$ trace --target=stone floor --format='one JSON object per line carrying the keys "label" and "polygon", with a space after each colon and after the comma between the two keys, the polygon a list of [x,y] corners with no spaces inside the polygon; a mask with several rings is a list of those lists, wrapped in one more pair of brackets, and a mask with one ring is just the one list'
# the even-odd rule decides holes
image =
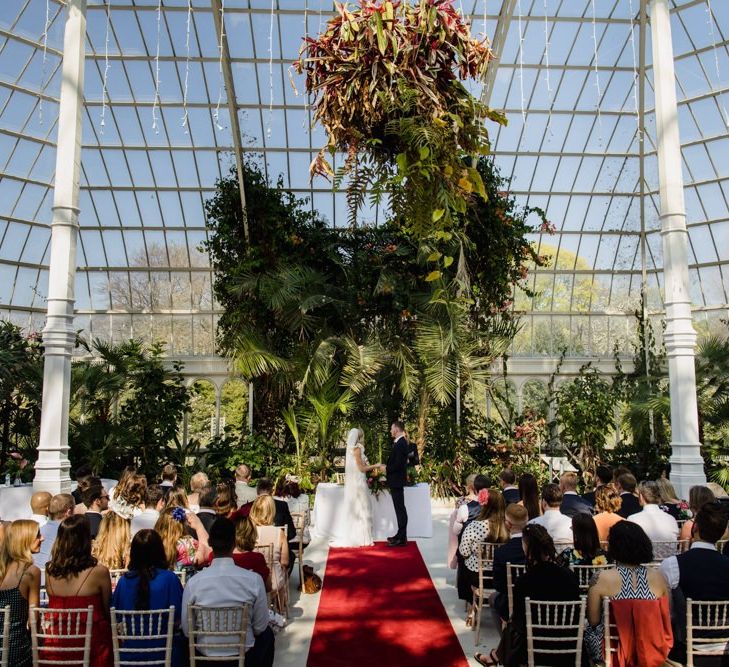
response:
{"label": "stone floor", "polygon": [[[475,634],[464,623],[465,614],[463,603],[458,601],[455,586],[455,571],[448,568],[446,562],[447,553],[449,508],[433,503],[434,538],[416,540],[428,568],[434,584],[471,666],[478,665],[472,657],[476,651],[474,646]],[[295,568],[291,583],[291,619],[288,626],[278,634],[276,641],[276,654],[275,667],[305,667],[320,595],[302,595],[295,589],[298,584],[298,568]],[[319,576],[323,574],[329,546],[324,540],[314,540],[306,549],[304,562],[312,565]],[[498,635],[491,622],[489,612],[485,611],[479,651],[484,652],[498,644]]]}

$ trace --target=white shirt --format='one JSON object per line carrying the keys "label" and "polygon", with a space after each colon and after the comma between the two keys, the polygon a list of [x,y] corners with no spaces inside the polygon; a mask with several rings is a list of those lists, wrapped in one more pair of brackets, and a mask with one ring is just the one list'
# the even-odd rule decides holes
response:
{"label": "white shirt", "polygon": [[[676,556],[670,556],[662,561],[660,565],[660,569],[670,588],[675,589],[678,587],[680,578],[680,572],[678,562]],[[706,549],[716,551],[716,547],[712,544],[704,542],[698,541],[692,544],[690,549]]]}
{"label": "white shirt", "polygon": [[[247,604],[251,605],[246,641],[246,650],[252,647],[255,641],[254,637],[265,631],[269,620],[267,596],[263,580],[260,575],[251,571],[238,567],[230,557],[215,558],[209,566],[187,581],[183,594],[181,616],[181,627],[185,635],[189,635],[187,610],[189,604],[217,607],[237,606]],[[231,648],[219,649],[207,648],[204,655],[238,655]],[[229,642],[231,638],[223,637],[222,642]],[[207,638],[206,644],[216,643]]]}
{"label": "white shirt", "polygon": [[679,529],[677,522],[672,516],[665,512],[656,504],[648,504],[643,507],[642,511],[635,513],[628,518],[628,521],[636,523],[642,527],[648,537],[652,541],[672,541],[678,539]]}
{"label": "white shirt", "polygon": [[237,481],[235,486],[238,508],[247,503],[255,501],[257,497],[257,492],[255,488],[249,486],[247,482]]}
{"label": "white shirt", "polygon": [[157,521],[159,517],[159,512],[155,509],[151,508],[147,508],[138,515],[133,517],[131,521],[130,531],[132,537],[138,532],[143,529],[150,529],[154,530]]}
{"label": "white shirt", "polygon": [[43,527],[47,522],[49,518],[45,515],[35,514],[31,514],[30,519],[37,522],[39,525],[39,527]]}
{"label": "white shirt", "polygon": [[540,525],[544,527],[552,538],[554,542],[559,542],[572,544],[573,540],[572,525],[572,519],[562,513],[558,507],[556,508],[547,508],[542,516],[531,519],[528,524]]}

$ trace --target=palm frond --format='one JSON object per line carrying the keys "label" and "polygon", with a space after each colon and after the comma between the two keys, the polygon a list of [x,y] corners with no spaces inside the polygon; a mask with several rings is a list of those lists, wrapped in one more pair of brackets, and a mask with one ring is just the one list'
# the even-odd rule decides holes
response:
{"label": "palm frond", "polygon": [[247,332],[238,336],[232,357],[235,370],[245,379],[249,380],[266,375],[290,371],[293,367],[290,361],[276,354],[269,349],[251,332]]}
{"label": "palm frond", "polygon": [[354,338],[348,336],[342,339],[342,344],[346,355],[340,377],[340,385],[348,388],[355,394],[359,394],[374,382],[377,375],[385,365],[385,352],[378,340],[371,340],[359,345]]}

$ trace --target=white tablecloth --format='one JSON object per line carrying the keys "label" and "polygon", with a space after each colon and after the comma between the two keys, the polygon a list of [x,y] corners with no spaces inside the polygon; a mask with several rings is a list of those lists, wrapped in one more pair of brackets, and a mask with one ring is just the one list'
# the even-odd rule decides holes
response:
{"label": "white tablecloth", "polygon": [[[344,493],[344,486],[328,483],[320,483],[317,487],[314,503],[311,533],[316,536],[331,539],[341,536],[348,517],[343,501]],[[405,502],[408,515],[408,537],[432,537],[433,531],[429,484],[422,483],[412,487],[405,487]],[[377,497],[370,495],[373,518],[375,540],[383,540],[397,532],[397,524],[393,504],[389,492],[384,491]]]}

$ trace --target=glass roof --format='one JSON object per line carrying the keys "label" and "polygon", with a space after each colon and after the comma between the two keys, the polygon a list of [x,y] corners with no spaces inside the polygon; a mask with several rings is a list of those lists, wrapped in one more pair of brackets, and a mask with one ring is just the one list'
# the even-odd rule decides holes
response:
{"label": "glass roof", "polygon": [[[206,236],[203,203],[235,161],[229,102],[237,111],[244,151],[263,155],[271,179],[281,174],[285,186],[304,197],[336,226],[346,225],[345,197],[320,178],[309,184],[308,165],[325,138],[320,127],[310,128],[311,114],[300,79],[290,69],[304,34],[316,34],[333,12],[330,0],[224,0],[221,8],[229,46],[232,91],[222,83],[225,66],[213,17],[220,0],[90,0],[88,4],[78,269],[76,284],[77,327],[98,336],[120,339],[131,335],[169,340],[171,354],[213,355],[216,314],[208,258],[198,247]],[[516,308],[526,312],[525,326],[514,343],[514,354],[548,356],[566,344],[574,354],[610,354],[615,344],[626,351],[634,330],[632,314],[639,304],[642,280],[646,280],[649,311],[659,317],[662,310],[662,260],[649,25],[641,27],[638,0],[458,0],[455,4],[471,18],[474,35],[504,34],[493,84],[472,89],[508,114],[508,127],[492,129],[493,150],[519,201],[544,208],[558,232],[533,239],[553,262],[532,275],[537,298],[517,298]],[[56,0],[17,0],[0,3],[0,315],[39,329],[44,321],[65,4]],[[671,8],[688,231],[691,287],[698,328],[719,326],[729,311],[729,50],[729,3],[718,0],[671,0]],[[383,211],[365,211],[365,222],[377,223]],[[640,133],[640,109],[645,111],[645,133]]]}

